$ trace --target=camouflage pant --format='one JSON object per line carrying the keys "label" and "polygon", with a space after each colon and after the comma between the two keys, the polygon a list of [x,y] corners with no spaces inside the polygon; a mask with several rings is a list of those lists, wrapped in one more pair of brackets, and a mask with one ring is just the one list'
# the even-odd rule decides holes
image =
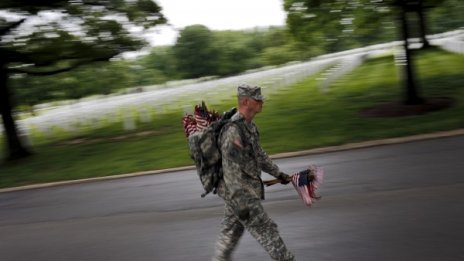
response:
{"label": "camouflage pant", "polygon": [[241,207],[236,207],[230,202],[226,202],[225,207],[225,212],[219,237],[216,243],[215,250],[215,255],[212,261],[230,261],[233,252],[243,234],[245,228],[263,247],[269,254],[273,260],[282,261],[294,261],[296,260],[292,253],[288,251],[278,231],[277,226],[268,216],[265,212],[259,200],[253,200],[249,202]]}

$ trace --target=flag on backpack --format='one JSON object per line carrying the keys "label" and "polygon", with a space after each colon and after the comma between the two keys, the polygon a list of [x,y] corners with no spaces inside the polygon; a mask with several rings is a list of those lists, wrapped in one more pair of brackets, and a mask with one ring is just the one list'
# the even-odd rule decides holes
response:
{"label": "flag on backpack", "polygon": [[205,129],[209,126],[214,122],[219,120],[221,117],[218,112],[214,111],[209,111],[204,101],[200,104],[195,106],[193,114],[186,114],[182,119],[185,134],[187,138],[191,135],[197,132]]}

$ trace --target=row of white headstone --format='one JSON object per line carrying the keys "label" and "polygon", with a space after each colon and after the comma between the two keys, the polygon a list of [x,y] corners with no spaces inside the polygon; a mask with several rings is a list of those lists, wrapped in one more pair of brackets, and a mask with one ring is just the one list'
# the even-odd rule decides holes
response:
{"label": "row of white headstone", "polygon": [[[321,56],[306,62],[295,62],[284,66],[261,70],[257,70],[236,76],[198,82],[186,81],[184,85],[168,88],[115,96],[102,97],[98,99],[82,101],[57,107],[46,112],[41,115],[17,121],[18,128],[22,136],[27,143],[33,143],[32,132],[39,136],[50,137],[56,134],[57,130],[61,133],[65,133],[73,135],[87,130],[102,127],[108,124],[121,123],[124,130],[135,130],[138,123],[147,123],[153,121],[154,114],[162,114],[168,111],[177,111],[181,114],[191,112],[194,105],[204,100],[211,104],[216,104],[235,95],[236,87],[241,83],[246,83],[263,87],[263,91],[268,96],[288,86],[328,68],[319,79],[319,87],[325,92],[332,82],[362,64],[366,57],[373,55],[377,55],[397,49],[401,42],[395,42],[377,45]],[[455,34],[444,39],[439,37],[431,39],[437,44],[447,48],[462,49],[462,41],[461,45],[454,43],[464,34],[461,30],[460,34]]]}
{"label": "row of white headstone", "polygon": [[442,48],[451,52],[460,53],[460,54],[464,54],[464,36],[457,36],[444,42],[441,46]]}
{"label": "row of white headstone", "polygon": [[[282,67],[245,74],[237,76],[185,85],[173,88],[124,95],[113,97],[106,97],[94,100],[90,100],[62,106],[45,112],[41,115],[16,121],[22,136],[30,137],[33,132],[40,136],[49,137],[56,134],[58,130],[62,133],[77,134],[90,129],[94,129],[120,121],[124,130],[133,130],[137,128],[137,124],[151,122],[155,114],[160,114],[170,111],[187,112],[192,110],[194,105],[203,99],[211,104],[218,104],[223,100],[234,96],[237,85],[245,82],[249,84],[262,86],[267,95],[271,95],[275,91],[290,85],[323,69],[331,61],[327,60],[294,64]],[[32,142],[30,138],[28,142]]]}
{"label": "row of white headstone", "polygon": [[444,33],[427,36],[428,39],[431,44],[438,46],[442,47],[441,48],[451,52],[462,54],[464,53],[464,28]]}

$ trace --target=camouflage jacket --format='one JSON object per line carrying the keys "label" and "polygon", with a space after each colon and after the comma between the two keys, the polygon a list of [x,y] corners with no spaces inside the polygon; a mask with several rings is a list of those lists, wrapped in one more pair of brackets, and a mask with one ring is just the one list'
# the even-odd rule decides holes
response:
{"label": "camouflage jacket", "polygon": [[226,200],[236,200],[241,199],[245,200],[264,199],[264,187],[261,178],[261,170],[278,178],[280,172],[278,166],[274,164],[261,147],[259,143],[259,134],[256,125],[252,122],[250,123],[246,122],[242,115],[238,112],[232,116],[231,121],[224,126],[222,130],[218,141],[222,156],[223,178],[220,182],[218,188],[218,195]]}

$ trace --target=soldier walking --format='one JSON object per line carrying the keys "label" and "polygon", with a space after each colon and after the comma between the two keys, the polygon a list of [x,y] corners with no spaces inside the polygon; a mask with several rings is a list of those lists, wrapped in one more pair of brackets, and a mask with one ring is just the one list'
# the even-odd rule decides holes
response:
{"label": "soldier walking", "polygon": [[243,234],[245,229],[258,241],[269,254],[273,260],[284,261],[292,261],[296,260],[293,254],[288,251],[278,231],[277,226],[264,210],[261,202],[264,198],[264,187],[261,177],[261,170],[281,180],[281,184],[288,184],[290,179],[288,175],[280,171],[278,166],[274,164],[261,147],[259,141],[259,133],[253,120],[256,114],[262,111],[263,99],[260,87],[254,87],[244,84],[237,87],[238,105],[238,112],[232,116],[231,121],[224,126],[218,141],[222,156],[223,177],[218,186],[218,195],[224,199],[225,205],[224,215],[219,236],[215,246],[215,252],[213,261],[230,261],[233,252]]}

